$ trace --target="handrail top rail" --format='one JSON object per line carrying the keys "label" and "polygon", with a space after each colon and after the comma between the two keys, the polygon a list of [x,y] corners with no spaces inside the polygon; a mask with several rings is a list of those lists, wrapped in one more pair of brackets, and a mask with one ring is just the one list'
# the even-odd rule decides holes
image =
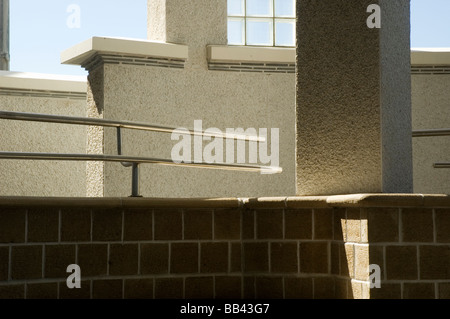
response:
{"label": "handrail top rail", "polygon": [[165,133],[174,133],[188,135],[206,136],[220,138],[251,141],[256,142],[264,142],[267,140],[263,137],[243,134],[237,134],[200,131],[192,129],[184,129],[166,126],[137,122],[118,120],[114,120],[97,118],[77,117],[71,116],[55,115],[35,113],[20,112],[0,111],[0,119],[14,120],[43,122],[63,124],[83,125],[87,125],[108,127],[132,129]]}

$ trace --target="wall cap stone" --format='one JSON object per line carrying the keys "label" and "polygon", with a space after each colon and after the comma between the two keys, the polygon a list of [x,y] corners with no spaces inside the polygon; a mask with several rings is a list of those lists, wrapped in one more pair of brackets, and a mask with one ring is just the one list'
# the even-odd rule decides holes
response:
{"label": "wall cap stone", "polygon": [[87,76],[56,75],[52,74],[42,74],[38,73],[22,72],[0,71],[0,89],[26,90],[60,92],[70,92],[87,94]]}
{"label": "wall cap stone", "polygon": [[0,197],[0,208],[23,207],[33,207],[37,206],[46,207],[54,207],[63,208],[67,207],[102,208],[121,208],[125,209],[142,208],[166,208],[164,207],[176,208],[238,208],[242,206],[242,200],[235,198],[91,198],[37,197]]}
{"label": "wall cap stone", "polygon": [[414,207],[423,206],[424,199],[425,195],[421,194],[354,194],[350,195],[342,195],[330,196],[327,198],[327,202],[330,206],[337,207]]}
{"label": "wall cap stone", "polygon": [[98,37],[93,37],[66,50],[61,53],[61,64],[81,65],[85,64],[95,56],[100,54],[119,55],[129,55],[147,57],[155,57],[186,60],[188,57],[188,46],[184,45],[136,39],[126,38]]}
{"label": "wall cap stone", "polygon": [[411,48],[411,65],[450,65],[450,48]]}
{"label": "wall cap stone", "polygon": [[[276,63],[296,63],[296,58],[295,48],[271,47],[237,46],[221,45],[207,45],[208,62],[260,62],[265,63],[269,62]],[[450,65],[450,48],[411,48],[411,65]]]}
{"label": "wall cap stone", "polygon": [[357,207],[421,207],[446,208],[450,207],[450,195],[431,194],[427,195],[419,194],[351,194],[349,195],[282,197],[248,198],[69,198],[47,197],[0,197],[0,208],[23,207],[56,207],[61,208],[68,207],[105,208],[120,208],[124,209],[143,208],[233,208],[264,209],[287,209],[310,208]]}
{"label": "wall cap stone", "polygon": [[261,62],[268,63],[266,62],[279,63],[296,63],[296,52],[295,48],[269,47],[236,46],[210,45],[207,48],[208,62],[216,62],[220,61],[223,62]]}

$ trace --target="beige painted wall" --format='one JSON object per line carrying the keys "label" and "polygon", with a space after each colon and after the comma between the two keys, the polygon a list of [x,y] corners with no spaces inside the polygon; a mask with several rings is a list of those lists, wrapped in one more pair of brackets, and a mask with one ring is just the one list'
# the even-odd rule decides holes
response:
{"label": "beige painted wall", "polygon": [[[0,160],[0,196],[85,196],[86,188],[86,164],[82,162],[60,162]],[[7,120],[0,120],[1,135],[0,142],[0,151],[21,152],[80,153],[85,153],[86,147],[86,127],[32,122],[23,122]],[[62,92],[41,91],[31,90],[26,85],[21,89],[12,89],[0,85],[0,110],[6,111],[40,113],[75,116],[85,116],[85,109],[86,101],[80,98],[82,94],[76,92],[77,98],[58,97]],[[39,84],[39,79],[34,82]]]}
{"label": "beige painted wall", "polygon": [[[450,128],[450,74],[412,74],[413,130]],[[450,194],[450,169],[437,169],[433,168],[433,164],[437,162],[450,162],[450,136],[444,136],[442,137],[417,137],[413,139],[414,182],[414,191],[418,193],[441,193]]]}

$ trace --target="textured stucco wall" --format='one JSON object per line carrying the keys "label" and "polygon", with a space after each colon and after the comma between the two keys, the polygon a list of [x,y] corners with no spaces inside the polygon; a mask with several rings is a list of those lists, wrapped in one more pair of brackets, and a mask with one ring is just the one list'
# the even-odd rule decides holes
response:
{"label": "textured stucco wall", "polygon": [[[304,0],[297,2],[297,67],[298,71],[297,78],[297,195],[310,195],[373,192],[412,192],[412,183],[410,103],[409,44],[409,1],[322,1]],[[368,6],[375,3],[380,4],[383,9],[381,29],[369,29],[366,24]]]}
{"label": "textured stucco wall", "polygon": [[[203,70],[174,70],[162,68],[131,66],[104,65],[104,118],[145,122],[178,127],[192,128],[195,120],[203,120],[203,129],[217,127],[223,131],[227,128],[269,128],[280,128],[280,165],[284,170],[282,174],[272,175],[262,175],[258,173],[240,172],[146,165],[141,165],[141,193],[145,196],[169,197],[244,196],[254,195],[265,196],[288,194],[295,194],[294,167],[294,148],[295,128],[294,107],[295,85],[293,74],[277,74],[269,75],[249,73],[219,72]],[[123,154],[166,158],[170,158],[172,147],[179,141],[172,141],[170,134],[142,132],[123,130]],[[119,163],[106,163],[104,174],[104,196],[130,196],[131,178],[131,169],[122,167]],[[104,154],[116,154],[116,130],[106,128]],[[204,141],[204,146],[210,142]]]}
{"label": "textured stucco wall", "polygon": [[165,0],[153,0],[148,2],[148,9],[147,28],[147,32],[148,38],[155,41],[159,41],[166,42],[166,33],[165,10],[166,12]]}
{"label": "textured stucco wall", "polygon": [[[32,161],[0,160],[0,196],[85,196],[86,190],[86,166],[85,162]],[[32,122],[24,122],[4,120],[0,120],[1,133],[0,146],[0,151],[24,152],[75,153],[85,153],[86,147],[86,128],[81,126],[66,125]],[[39,113],[74,116],[85,116],[86,100],[75,100],[64,98],[51,98],[24,96],[0,95],[0,109],[6,111]]]}
{"label": "textured stucco wall", "polygon": [[[412,75],[413,126],[413,130],[450,128],[450,74],[426,75]],[[437,162],[450,162],[450,136],[443,136],[441,137],[417,137],[413,139],[414,179],[414,191],[418,193],[439,193],[450,194],[450,169],[437,169],[433,168],[433,164]]]}
{"label": "textured stucco wall", "polygon": [[[103,87],[104,83],[103,72],[103,68],[98,68],[90,73],[88,77],[87,99],[86,112],[85,116],[95,118],[103,118],[103,111],[104,107],[103,100]],[[103,181],[104,179],[104,162],[86,162],[86,193],[82,196],[95,197],[103,197],[104,193]],[[87,126],[87,136],[86,153],[91,154],[103,154],[104,146],[104,128],[100,126]]]}
{"label": "textured stucco wall", "polygon": [[205,68],[207,63],[206,56],[206,45],[213,44],[222,45],[227,45],[227,0],[148,0],[148,38],[151,40],[157,40],[172,43],[189,44],[189,58],[187,62],[187,68]]}

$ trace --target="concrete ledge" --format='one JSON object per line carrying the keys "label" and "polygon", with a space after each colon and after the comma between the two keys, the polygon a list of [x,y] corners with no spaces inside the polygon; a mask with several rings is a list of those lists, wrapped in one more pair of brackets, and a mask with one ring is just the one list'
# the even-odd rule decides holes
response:
{"label": "concrete ledge", "polygon": [[353,195],[347,195],[329,196],[327,199],[327,205],[335,207],[415,207],[424,206],[424,201],[425,195],[419,194],[355,194]]}
{"label": "concrete ledge", "polygon": [[184,45],[166,43],[143,40],[122,38],[93,37],[68,49],[61,53],[61,63],[63,64],[82,65],[92,59],[95,55],[100,54],[137,56],[148,57],[157,57],[173,59],[179,59],[186,60],[188,56],[188,47]]}
{"label": "concrete ledge", "polygon": [[411,53],[411,63],[414,67],[414,65],[450,65],[450,48],[412,48]]}
{"label": "concrete ledge", "polygon": [[275,63],[295,63],[296,52],[294,48],[266,47],[235,46],[234,46],[211,45],[207,47],[208,61],[211,62],[262,62],[266,63],[270,62]]}
{"label": "concrete ledge", "polygon": [[244,206],[251,209],[275,209],[318,208],[349,207],[370,207],[374,208],[389,207],[450,207],[450,195],[434,195],[412,194],[351,194],[347,195],[319,196],[279,197],[281,198],[257,198],[247,199]]}
{"label": "concrete ledge", "polygon": [[[235,46],[211,45],[207,47],[208,61],[210,62],[262,62],[285,63],[296,63],[295,54],[295,48],[267,47]],[[450,65],[450,48],[411,48],[411,65]]]}
{"label": "concrete ledge", "polygon": [[20,72],[0,71],[0,89],[25,90],[47,91],[60,92],[73,92],[86,94],[87,90],[87,78],[84,76],[57,75],[33,73]]}
{"label": "concrete ledge", "polygon": [[450,195],[396,194],[352,194],[350,195],[322,196],[255,198],[247,198],[243,199],[235,198],[63,198],[51,197],[47,198],[33,197],[0,197],[0,207],[6,208],[11,207],[30,207],[34,206],[51,207],[73,207],[71,206],[96,208],[100,207],[107,208],[184,208],[237,208],[260,209],[286,209],[311,208],[356,207],[422,207],[445,208],[450,207]]}
{"label": "concrete ledge", "polygon": [[67,207],[102,208],[122,208],[126,209],[131,208],[163,208],[167,207],[174,208],[238,208],[242,206],[242,202],[236,198],[197,198],[187,199],[165,198],[68,198],[50,197],[46,198],[40,197],[0,197],[0,207],[33,207],[37,206],[46,207]]}
{"label": "concrete ledge", "polygon": [[313,208],[328,208],[329,206],[327,202],[327,196],[305,196],[301,197],[288,197],[260,198],[256,198],[248,199],[244,204],[245,208],[256,209],[280,209]]}

